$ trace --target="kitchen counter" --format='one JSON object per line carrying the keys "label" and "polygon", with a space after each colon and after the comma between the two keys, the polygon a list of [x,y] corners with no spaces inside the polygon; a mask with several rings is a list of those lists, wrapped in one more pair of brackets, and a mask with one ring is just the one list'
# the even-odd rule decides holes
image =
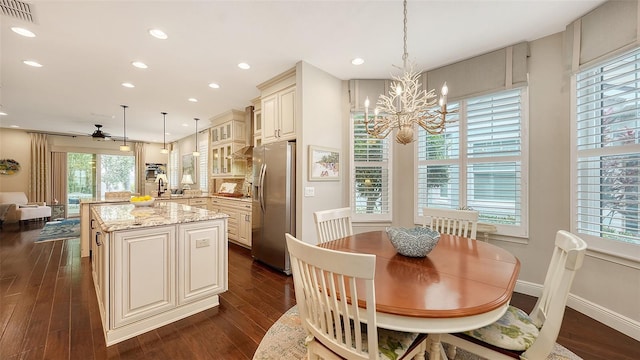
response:
{"label": "kitchen counter", "polygon": [[228,215],[180,203],[168,201],[156,201],[153,206],[137,207],[128,203],[103,203],[90,205],[90,240],[94,245],[91,252],[92,274],[106,345],[110,346],[165,325],[219,305],[219,295],[228,289],[228,247],[227,227]]}
{"label": "kitchen counter", "polygon": [[173,224],[184,223],[227,218],[227,214],[214,212],[192,206],[171,202],[156,201],[153,206],[143,207],[136,207],[132,204],[119,204],[111,205],[107,204],[93,207],[92,210],[97,216],[98,224],[103,231],[107,232]]}

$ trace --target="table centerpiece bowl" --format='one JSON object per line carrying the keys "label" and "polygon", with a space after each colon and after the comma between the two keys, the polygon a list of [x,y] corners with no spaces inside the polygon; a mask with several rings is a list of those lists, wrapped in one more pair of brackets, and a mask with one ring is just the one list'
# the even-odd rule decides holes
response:
{"label": "table centerpiece bowl", "polygon": [[429,228],[425,227],[404,228],[400,227],[388,227],[386,230],[388,237],[398,253],[405,256],[412,257],[425,257],[435,248],[440,238],[440,233]]}

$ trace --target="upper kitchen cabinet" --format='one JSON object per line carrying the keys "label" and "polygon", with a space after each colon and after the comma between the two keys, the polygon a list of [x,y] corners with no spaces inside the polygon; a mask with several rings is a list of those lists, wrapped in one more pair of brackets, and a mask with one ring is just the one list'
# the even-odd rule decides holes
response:
{"label": "upper kitchen cabinet", "polygon": [[294,140],[296,136],[296,75],[295,68],[294,68],[268,81],[257,86],[262,93],[260,114],[261,118],[261,142],[264,144],[284,140]]}
{"label": "upper kitchen cabinet", "polygon": [[245,112],[233,109],[229,111],[214,117],[210,119],[211,124],[210,133],[211,144],[210,145],[210,168],[212,177],[245,177],[247,163],[246,158],[234,157],[235,152],[245,147],[247,139],[246,130]]}
{"label": "upper kitchen cabinet", "polygon": [[253,139],[249,139],[252,141],[254,147],[260,146],[262,143],[262,123],[261,98],[259,97],[252,100],[252,106],[254,107],[253,114]]}
{"label": "upper kitchen cabinet", "polygon": [[231,142],[240,142],[244,143],[246,141],[245,126],[245,112],[243,111],[233,109],[229,111],[214,117],[210,119],[211,125],[211,140],[212,144]]}

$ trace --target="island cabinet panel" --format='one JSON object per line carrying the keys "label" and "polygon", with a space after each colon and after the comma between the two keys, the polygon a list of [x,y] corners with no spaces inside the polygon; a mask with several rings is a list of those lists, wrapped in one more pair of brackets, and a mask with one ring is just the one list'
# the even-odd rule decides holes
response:
{"label": "island cabinet panel", "polygon": [[220,221],[211,221],[179,225],[178,239],[178,276],[179,280],[178,303],[180,305],[223,292],[227,287],[227,273],[223,270],[228,267],[222,263],[226,261],[226,232],[225,223]]}
{"label": "island cabinet panel", "polygon": [[114,293],[113,312],[115,328],[158,314],[175,307],[176,292],[175,265],[176,243],[175,226],[164,226],[138,230],[115,232],[113,240],[115,261],[113,285],[116,289],[120,289],[120,293]]}

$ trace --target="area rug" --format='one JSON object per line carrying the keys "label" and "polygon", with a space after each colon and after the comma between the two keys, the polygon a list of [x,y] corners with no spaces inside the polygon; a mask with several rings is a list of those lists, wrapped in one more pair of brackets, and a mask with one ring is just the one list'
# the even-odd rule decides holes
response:
{"label": "area rug", "polygon": [[66,219],[68,220],[54,221],[47,222],[38,237],[36,242],[41,242],[59,240],[74,238],[80,237],[80,219]]}
{"label": "area rug", "polygon": [[[298,311],[295,305],[279,318],[266,333],[258,347],[253,357],[254,360],[298,359],[306,359],[306,348],[304,342],[306,335],[302,326]],[[547,360],[580,360],[582,359],[570,351],[556,343],[552,353],[547,358]],[[458,348],[455,360],[481,360],[482,358],[467,352],[462,349]]]}

